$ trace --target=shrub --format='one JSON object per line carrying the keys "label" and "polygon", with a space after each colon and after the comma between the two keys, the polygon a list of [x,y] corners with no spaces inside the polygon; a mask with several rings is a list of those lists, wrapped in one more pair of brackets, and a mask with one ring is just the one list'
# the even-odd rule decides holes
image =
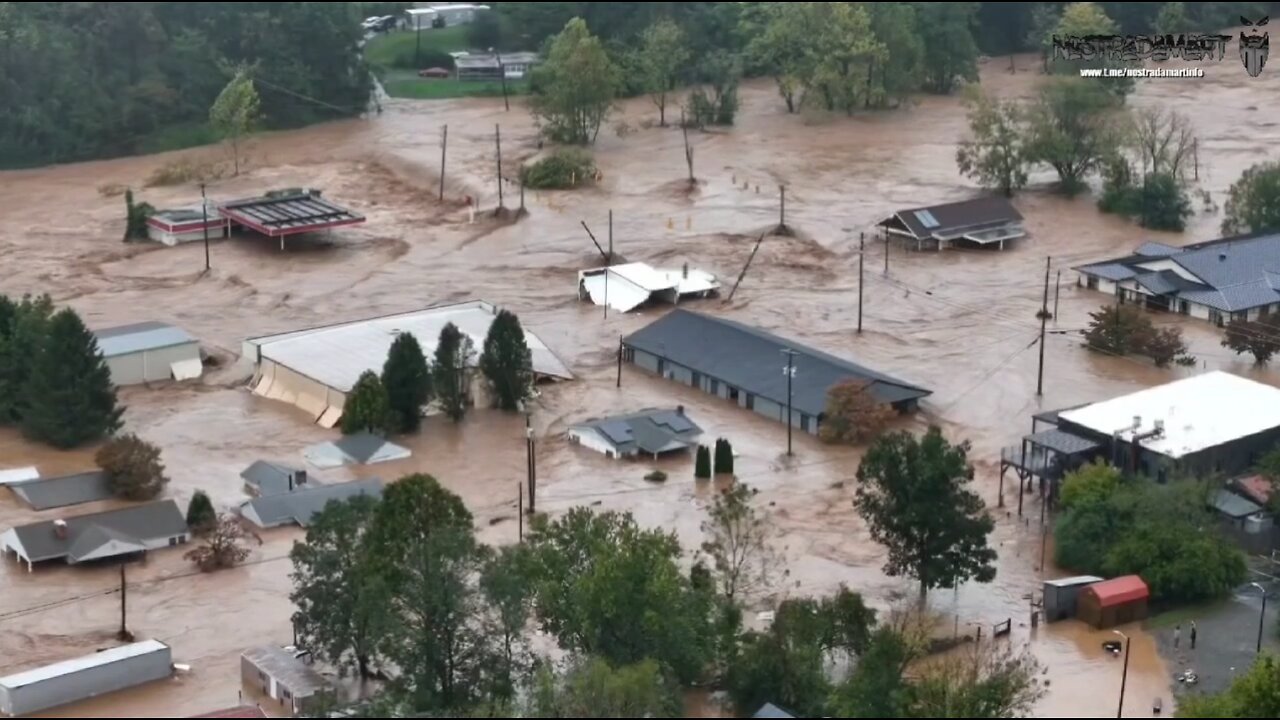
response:
{"label": "shrub", "polygon": [[819,432],[820,438],[826,443],[856,444],[871,440],[881,434],[895,415],[892,407],[877,400],[870,391],[870,382],[847,379],[829,388],[826,407],[826,416]]}
{"label": "shrub", "polygon": [[520,172],[521,184],[531,189],[571,189],[593,182],[596,172],[593,158],[589,152],[575,148],[565,148],[556,150],[550,155],[522,168]]}
{"label": "shrub", "polygon": [[154,207],[148,203],[135,203],[132,189],[126,189],[124,193],[126,208],[126,229],[124,241],[137,240],[145,240],[148,235],[146,221],[155,211]]}
{"label": "shrub", "polygon": [[699,445],[696,456],[695,467],[695,477],[698,479],[708,479],[712,477],[712,460],[710,451],[705,445]]}
{"label": "shrub", "polygon": [[734,470],[734,459],[732,447],[727,439],[721,438],[716,441],[715,447],[714,466],[714,472],[717,474],[733,474]]}
{"label": "shrub", "polygon": [[1180,329],[1176,328],[1156,329],[1148,316],[1138,308],[1130,306],[1107,305],[1092,314],[1089,329],[1084,333],[1089,347],[1114,355],[1125,355],[1136,354],[1151,357],[1157,366],[1164,368],[1175,362],[1181,365],[1195,365],[1195,360],[1189,353]]}
{"label": "shrub", "polygon": [[665,482],[668,478],[668,475],[664,472],[660,470],[655,470],[643,476],[645,480],[650,482],[659,483]]}
{"label": "shrub", "polygon": [[209,497],[203,490],[197,490],[190,501],[186,517],[186,521],[192,532],[200,534],[212,529],[217,522],[217,515]]}
{"label": "shrub", "polygon": [[113,438],[96,453],[95,461],[107,475],[112,492],[118,497],[130,500],[149,500],[155,498],[169,481],[160,460],[160,452],[158,448],[131,433]]}

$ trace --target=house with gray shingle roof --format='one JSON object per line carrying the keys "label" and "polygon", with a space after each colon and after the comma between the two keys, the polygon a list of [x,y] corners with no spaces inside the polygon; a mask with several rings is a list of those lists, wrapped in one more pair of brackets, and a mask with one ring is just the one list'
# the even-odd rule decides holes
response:
{"label": "house with gray shingle roof", "polygon": [[105,472],[99,470],[45,479],[38,479],[11,485],[11,491],[34,509],[43,510],[110,499],[114,496]]}
{"label": "house with gray shingle roof", "polygon": [[310,479],[306,470],[258,459],[241,473],[246,493],[258,497],[287,493],[306,486]]}
{"label": "house with gray shingle roof", "polygon": [[686,416],[683,407],[672,409],[647,409],[635,413],[585,421],[569,428],[568,435],[570,442],[582,445],[611,457],[630,457],[642,453],[655,457],[670,452],[685,450],[695,446],[703,431]]}
{"label": "house with gray shingle roof", "polygon": [[1220,326],[1234,319],[1255,320],[1280,311],[1280,233],[1262,233],[1221,239],[1179,247],[1156,242],[1143,243],[1129,256],[1077,267],[1083,286],[1119,297],[1120,301],[1140,304],[1152,309],[1174,312],[1208,320]]}
{"label": "house with gray shingle roof", "polygon": [[341,502],[363,495],[377,499],[381,497],[382,481],[375,478],[338,484],[308,486],[284,493],[259,497],[243,504],[240,508],[241,516],[258,527],[266,529],[288,525],[308,526],[315,515],[322,511],[330,501]]}
{"label": "house with gray shingle roof", "polygon": [[165,500],[109,511],[40,522],[12,528],[0,534],[0,554],[11,552],[28,564],[29,571],[35,563],[58,560],[73,564],[144,553],[149,550],[186,543],[190,536],[185,519],[174,500]]}

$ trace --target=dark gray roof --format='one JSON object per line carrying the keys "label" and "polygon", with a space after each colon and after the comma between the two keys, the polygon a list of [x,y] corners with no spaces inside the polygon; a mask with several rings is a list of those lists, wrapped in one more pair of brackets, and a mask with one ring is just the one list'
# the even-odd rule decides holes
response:
{"label": "dark gray roof", "polygon": [[1204,285],[1188,280],[1171,270],[1163,270],[1136,275],[1134,279],[1140,285],[1156,295],[1168,295],[1184,291],[1206,289]]}
{"label": "dark gray roof", "polygon": [[629,454],[637,450],[655,454],[670,449],[673,445],[687,447],[695,443],[702,430],[679,409],[646,409],[636,413],[582,422],[579,426],[595,429],[613,444],[620,454]]}
{"label": "dark gray roof", "polygon": [[915,236],[922,239],[940,235],[953,234],[960,230],[977,229],[989,226],[993,227],[1020,221],[1024,219],[1006,198],[998,196],[986,196],[963,201],[897,211],[894,217],[880,224],[891,224],[894,220]]}
{"label": "dark gray roof", "polygon": [[[1076,268],[1081,273],[1117,281],[1139,276],[1139,282],[1153,292],[1170,295],[1226,312],[1239,312],[1263,306],[1280,303],[1280,234],[1258,234],[1225,238],[1194,244],[1180,248],[1149,242],[1139,247],[1134,255]],[[1170,259],[1192,276],[1202,281],[1203,285],[1188,280],[1169,270],[1161,271],[1158,278],[1149,278],[1150,274],[1137,266],[1159,259]],[[1149,282],[1160,288],[1162,293],[1148,286]],[[1178,276],[1173,282],[1170,276]]]}
{"label": "dark gray roof", "polygon": [[310,486],[287,493],[260,497],[242,505],[242,514],[264,528],[276,527],[288,524],[297,524],[306,528],[313,516],[323,510],[329,501],[342,501],[361,495],[367,495],[378,498],[382,495],[382,481],[375,478],[339,484]]}
{"label": "dark gray roof", "polygon": [[648,352],[757,396],[785,405],[787,396],[786,359],[781,350],[789,348],[797,352],[794,362],[793,407],[799,412],[818,417],[825,411],[827,389],[840,382],[849,379],[871,381],[870,390],[879,402],[895,403],[927,397],[931,391],[750,326],[681,309],[677,309],[625,339],[626,346]]}
{"label": "dark gray roof", "polygon": [[364,221],[364,217],[322,198],[317,191],[299,190],[233,201],[220,205],[219,209],[224,216],[272,236],[284,235],[321,229],[334,226],[352,224]]}
{"label": "dark gray roof", "polygon": [[[51,520],[14,528],[15,534],[32,563],[71,556],[72,546],[77,544],[82,535],[94,528],[99,528],[89,536],[104,539],[123,537],[135,540],[147,540],[174,537],[186,534],[189,530],[184,518],[174,500],[165,500],[103,512],[66,518],[67,530],[65,538],[59,538],[55,531],[55,522]],[[87,554],[77,547],[78,555]]]}
{"label": "dark gray roof", "polygon": [[376,455],[381,448],[389,443],[386,439],[367,432],[346,436],[333,443],[339,449],[358,463],[365,464]]}
{"label": "dark gray roof", "polygon": [[[305,476],[305,470],[260,460],[253,463],[241,473],[241,478],[249,485],[255,488],[259,495],[271,495],[289,492],[296,489],[298,477],[304,478],[308,484],[312,479]],[[295,485],[290,484],[291,478],[295,479]]]}
{"label": "dark gray roof", "polygon": [[1263,508],[1257,504],[1224,488],[1220,488],[1210,496],[1210,506],[1229,517],[1239,519],[1261,512]]}
{"label": "dark gray roof", "polygon": [[1101,448],[1102,444],[1090,439],[1057,429],[1049,429],[1025,436],[1025,439],[1037,445],[1061,454],[1072,455],[1089,452]]}
{"label": "dark gray roof", "polygon": [[755,718],[794,718],[795,716],[770,703],[763,706],[751,717]]}
{"label": "dark gray roof", "polygon": [[113,496],[105,473],[100,470],[66,476],[37,480],[10,486],[12,492],[36,510],[43,510],[109,499]]}

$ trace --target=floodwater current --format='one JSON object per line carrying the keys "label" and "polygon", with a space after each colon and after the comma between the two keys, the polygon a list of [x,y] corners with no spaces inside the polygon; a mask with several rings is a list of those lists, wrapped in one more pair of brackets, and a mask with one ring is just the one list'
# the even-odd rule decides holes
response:
{"label": "floodwater current", "polygon": [[[252,144],[247,172],[209,183],[210,196],[223,200],[282,187],[310,186],[368,216],[365,225],[285,249],[247,238],[215,242],[208,274],[200,243],[173,248],[122,244],[123,201],[109,186],[130,186],[157,208],[198,202],[196,185],[142,188],[152,171],[179,158],[212,158],[213,148],[0,174],[0,293],[45,292],[80,311],[92,328],[158,319],[190,330],[223,365],[199,383],[122,390],[127,429],[160,446],[172,482],[167,492],[183,506],[201,488],[223,509],[244,501],[238,473],[256,458],[299,463],[303,446],[333,437],[294,408],[255,397],[244,388],[247,371],[235,362],[243,338],[476,298],[510,308],[571,366],[578,379],[545,388],[535,410],[540,510],[558,512],[579,504],[631,511],[644,524],[669,528],[694,549],[713,489],[695,484],[688,457],[661,461],[672,478],[658,487],[642,480],[649,464],[614,462],[567,444],[562,433],[572,421],[627,409],[682,404],[709,434],[733,440],[741,479],[758,488],[786,566],[773,597],[827,592],[844,582],[884,609],[914,595],[911,583],[882,574],[883,555],[850,505],[859,450],[827,447],[797,432],[794,458],[787,458],[784,427],[686,388],[626,369],[616,389],[616,341],[665,312],[609,313],[575,299],[576,272],[600,260],[579,222],[604,240],[611,209],[615,249],[629,259],[674,268],[685,262],[733,282],[758,236],[779,221],[778,185],[786,184],[786,220],[796,237],[768,237],[732,301],[701,301],[696,308],[772,330],[934,389],[921,414],[903,427],[938,423],[953,440],[971,440],[979,490],[998,517],[999,571],[995,583],[933,593],[930,608],[963,629],[1013,619],[1012,644],[1027,643],[1045,668],[1041,716],[1110,717],[1118,697],[1122,668],[1100,645],[1113,635],[1070,622],[1029,629],[1030,599],[1051,567],[1041,571],[1039,515],[1018,519],[1014,489],[997,506],[999,451],[1030,430],[1030,413],[1127,393],[1205,368],[1221,368],[1280,385],[1280,377],[1226,352],[1206,325],[1178,319],[1203,367],[1158,371],[1145,362],[1090,354],[1074,333],[1106,298],[1077,287],[1072,266],[1120,254],[1149,237],[1179,243],[1215,237],[1220,214],[1202,210],[1184,236],[1150,232],[1096,210],[1091,196],[1067,199],[1049,193],[1044,173],[1017,200],[1031,237],[1005,253],[889,251],[874,239],[866,244],[864,331],[858,335],[858,238],[891,210],[967,197],[975,187],[957,173],[953,155],[967,125],[960,98],[923,97],[907,109],[852,118],[788,115],[769,81],[745,85],[737,127],[691,135],[699,186],[688,192],[681,132],[656,127],[648,100],[631,100],[601,133],[595,155],[604,176],[594,190],[526,194],[529,216],[512,225],[481,216],[468,225],[464,198],[495,207],[494,124],[501,123],[506,173],[539,150],[529,114],[493,100],[389,101],[379,116],[260,136]],[[190,671],[161,683],[58,709],[48,716],[186,716],[238,703],[240,652],[256,644],[290,642],[289,549],[301,530],[267,531],[245,566],[213,575],[194,575],[178,551],[160,551],[130,571],[128,626],[137,637],[164,640]],[[120,622],[114,568],[24,567],[9,559],[0,564],[0,674],[109,647]],[[387,465],[319,473],[329,480],[429,471],[467,501],[486,543],[515,541],[517,485],[524,475],[523,419],[480,410],[456,426],[433,418],[409,444],[413,458]],[[1271,112],[1280,94],[1280,73],[1254,79],[1225,63],[1202,78],[1142,81],[1131,103],[1185,112],[1199,136],[1199,182],[1220,206],[1231,182],[1280,140]],[[1171,712],[1170,675],[1148,634],[1134,626],[1125,715],[1146,716],[1158,696]],[[1,431],[0,468],[36,464],[45,476],[91,468],[92,449],[59,453]],[[1040,80],[1036,59],[1024,55],[1012,74],[1004,57],[983,64],[982,86],[1003,96],[1028,96]],[[1039,321],[1046,255],[1063,282],[1047,345],[1043,398],[1036,395]],[[59,515],[34,512],[0,492],[0,528]],[[437,201],[441,131],[449,124],[445,202]],[[518,186],[509,184],[505,204],[518,205]]]}

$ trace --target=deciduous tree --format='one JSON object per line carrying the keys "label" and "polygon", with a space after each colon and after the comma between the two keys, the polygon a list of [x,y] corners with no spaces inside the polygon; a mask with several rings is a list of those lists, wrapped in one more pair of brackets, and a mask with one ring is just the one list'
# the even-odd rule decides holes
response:
{"label": "deciduous tree", "polygon": [[391,345],[382,373],[381,381],[387,395],[392,427],[399,432],[414,432],[419,428],[423,409],[431,399],[431,373],[419,342],[413,334],[405,332],[398,335]]}
{"label": "deciduous tree", "polygon": [[348,395],[341,420],[341,429],[344,434],[355,434],[363,432],[383,433],[392,427],[392,417],[386,388],[375,372],[368,370],[362,373]]}
{"label": "deciduous tree", "polygon": [[843,110],[849,114],[870,103],[874,92],[874,68],[887,60],[887,49],[872,33],[870,15],[866,5],[854,3],[817,3],[818,22],[822,25],[820,33],[808,40],[809,51],[814,57],[812,85],[822,98],[828,110]]}
{"label": "deciduous tree", "polygon": [[591,34],[584,20],[575,17],[566,24],[563,30],[550,41],[546,59],[533,73],[531,108],[546,134],[554,140],[575,144],[589,144],[594,142],[600,126],[612,110],[618,87],[617,70],[599,39]]}
{"label": "deciduous tree", "polygon": [[952,446],[934,425],[919,439],[905,431],[882,436],[869,450],[858,469],[855,508],[867,522],[873,539],[888,548],[889,556],[884,569],[891,576],[907,575],[918,579],[922,604],[930,588],[949,588],[968,580],[988,582],[995,578],[995,551],[988,546],[988,536],[995,527],[980,497],[966,487],[973,477],[973,467],[967,462],[968,442]]}
{"label": "deciduous tree", "polygon": [[1112,114],[1116,101],[1106,90],[1084,79],[1057,79],[1043,86],[1029,110],[1025,149],[1030,160],[1047,164],[1057,171],[1063,192],[1074,193],[1084,188],[1086,178],[1098,170],[1104,160],[1114,155],[1118,146],[1119,137]]}
{"label": "deciduous tree", "polygon": [[[1046,40],[1051,45],[1052,35],[1082,37],[1093,35],[1112,35],[1118,33],[1118,26],[1107,14],[1101,4],[1093,2],[1077,2],[1066,5]],[[1097,58],[1082,60],[1070,60],[1062,58],[1053,58],[1049,64],[1053,71],[1058,73],[1078,76],[1081,68],[1092,68],[1113,67],[1123,64],[1116,61]],[[1134,85],[1133,78],[1091,78],[1090,81],[1096,86],[1120,96],[1131,91]]]}
{"label": "deciduous tree", "polygon": [[255,130],[260,120],[260,100],[248,68],[242,67],[236,70],[235,74],[215,100],[209,111],[210,124],[219,137],[229,142],[231,146],[235,174],[238,175],[241,155],[240,150],[241,144],[249,134]]}
{"label": "deciduous tree", "polygon": [[508,310],[500,310],[489,328],[480,358],[480,367],[487,380],[492,391],[494,405],[502,410],[513,411],[519,410],[532,395],[534,379],[531,351],[528,346],[523,328],[517,316]]}
{"label": "deciduous tree", "polygon": [[31,365],[22,410],[23,431],[27,436],[63,449],[69,449],[104,437],[119,429],[124,408],[118,406],[110,372],[97,346],[96,339],[73,309],[64,308],[53,315],[47,323],[45,335],[35,346],[35,362]]}
{"label": "deciduous tree", "polygon": [[972,26],[980,3],[970,2],[922,2],[917,4],[922,45],[929,50],[924,56],[924,68],[925,86],[936,94],[950,94],[960,81],[974,82],[978,80],[977,65],[978,50],[972,34]]}
{"label": "deciduous tree", "polygon": [[461,420],[465,415],[469,400],[468,374],[474,355],[473,345],[469,336],[463,333],[453,323],[448,323],[442,328],[437,344],[432,371],[433,375],[433,389],[440,407],[448,417],[456,422]]}
{"label": "deciduous tree", "polygon": [[660,113],[660,126],[666,127],[665,113],[669,93],[676,89],[681,73],[685,71],[691,55],[684,33],[676,22],[664,17],[648,27],[641,35],[635,62],[643,76],[644,86]]}
{"label": "deciduous tree", "polygon": [[832,386],[827,392],[826,415],[819,432],[821,439],[828,443],[857,444],[873,439],[885,430],[896,414],[892,407],[880,401],[871,393],[871,382],[850,379],[842,381]]}
{"label": "deciduous tree", "polygon": [[95,463],[105,472],[113,494],[121,498],[131,500],[149,500],[158,496],[170,481],[160,460],[160,449],[153,445],[130,433],[112,438],[95,455]]}
{"label": "deciduous tree", "polygon": [[230,568],[242,562],[249,556],[250,550],[243,545],[247,539],[255,536],[247,530],[238,518],[230,515],[222,515],[217,521],[213,529],[206,537],[203,544],[187,552],[184,557],[193,563],[203,572],[211,572],[221,569]]}
{"label": "deciduous tree", "polygon": [[924,46],[919,26],[917,9],[912,3],[869,3],[871,31],[884,48],[884,55],[872,56],[868,71],[868,89],[865,100],[868,107],[898,106],[912,93],[919,89],[923,80]]}
{"label": "deciduous tree", "polygon": [[957,653],[924,663],[911,687],[911,717],[948,718],[1010,718],[1027,717],[1044,692],[1039,683],[1041,666],[1027,648],[1016,652],[1004,646],[989,643],[976,645],[972,651]]}
{"label": "deciduous tree", "polygon": [[814,2],[789,2],[760,5],[763,23],[759,29],[752,27],[748,55],[751,61],[773,77],[789,113],[795,113],[802,104],[806,93],[813,80],[813,69],[816,65],[816,58],[809,50],[809,42],[820,31]]}
{"label": "deciduous tree", "polygon": [[1239,180],[1231,186],[1224,208],[1224,218],[1221,229],[1224,234],[1243,234],[1260,232],[1280,228],[1280,162],[1271,161],[1256,164],[1244,171]]}
{"label": "deciduous tree", "polygon": [[492,683],[488,696],[503,701],[511,701],[515,696],[518,680],[526,675],[532,664],[532,656],[525,638],[526,630],[532,611],[532,592],[528,582],[530,559],[525,546],[507,546],[489,554],[484,563],[479,580],[479,585],[487,606],[486,626],[489,637],[495,641],[490,662],[492,666],[488,673]]}
{"label": "deciduous tree", "polygon": [[961,173],[976,180],[984,187],[997,190],[1006,196],[1011,196],[1026,185],[1028,161],[1024,147],[1023,110],[1017,101],[996,99],[981,93],[973,93],[968,100],[970,130],[973,138],[961,142],[956,154],[957,164]]}
{"label": "deciduous tree", "polygon": [[601,658],[573,659],[567,669],[558,673],[544,664],[535,675],[528,693],[526,717],[663,718],[683,717],[678,689],[670,682],[657,662],[649,660],[615,668]]}
{"label": "deciduous tree", "polygon": [[755,508],[752,501],[758,492],[743,483],[737,483],[719,493],[701,526],[706,538],[701,548],[712,558],[722,596],[731,602],[737,601],[740,594],[751,595],[767,586],[780,559],[768,544],[769,525],[766,515]]}
{"label": "deciduous tree", "polygon": [[1178,718],[1269,718],[1280,717],[1280,661],[1273,655],[1264,654],[1255,660],[1247,672],[1234,678],[1228,688],[1221,692],[1190,696],[1179,700]]}
{"label": "deciduous tree", "polygon": [[303,542],[296,543],[290,551],[294,589],[290,597],[296,607],[293,619],[299,641],[344,675],[351,673],[363,680],[378,677],[383,645],[394,635],[388,608],[389,596],[370,543],[370,533],[379,500],[361,494],[345,501],[332,501],[312,519]]}

